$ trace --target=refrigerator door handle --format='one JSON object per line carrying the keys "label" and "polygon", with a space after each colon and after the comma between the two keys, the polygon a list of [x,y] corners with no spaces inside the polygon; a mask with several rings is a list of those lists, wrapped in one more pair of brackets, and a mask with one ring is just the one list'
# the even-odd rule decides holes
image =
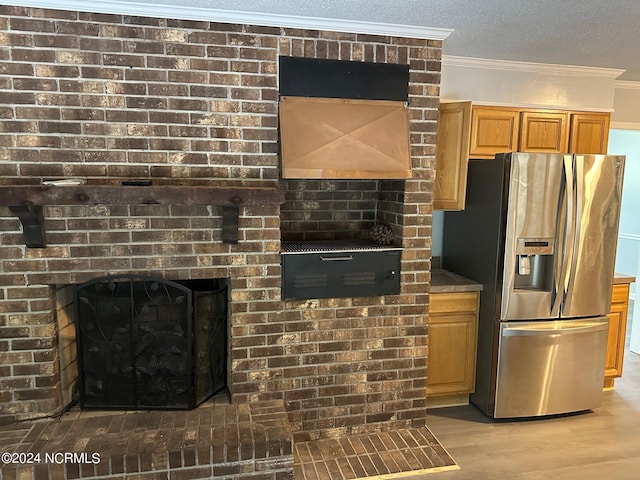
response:
{"label": "refrigerator door handle", "polygon": [[578,243],[585,234],[582,230],[583,202],[584,198],[584,162],[576,158],[574,164],[575,176],[574,174],[575,183],[575,197],[574,218],[573,222],[574,226],[572,236],[567,238],[567,240],[571,246],[571,255],[567,257],[568,269],[565,282],[565,296],[573,290],[572,285],[577,265],[578,256],[576,253],[579,247]]}
{"label": "refrigerator door handle", "polygon": [[535,325],[531,326],[513,327],[505,328],[502,334],[504,336],[518,336],[525,335],[529,336],[542,335],[547,336],[552,335],[560,335],[566,333],[576,333],[608,330],[608,322],[594,322],[588,325],[563,327],[559,328],[539,328]]}
{"label": "refrigerator door handle", "polygon": [[563,235],[562,248],[557,254],[561,257],[559,274],[555,276],[555,298],[551,310],[551,316],[559,316],[561,306],[567,291],[570,280],[571,270],[571,260],[573,256],[575,233],[575,201],[574,190],[573,159],[573,155],[564,155],[563,159],[565,183],[566,212],[564,230],[560,233]]}

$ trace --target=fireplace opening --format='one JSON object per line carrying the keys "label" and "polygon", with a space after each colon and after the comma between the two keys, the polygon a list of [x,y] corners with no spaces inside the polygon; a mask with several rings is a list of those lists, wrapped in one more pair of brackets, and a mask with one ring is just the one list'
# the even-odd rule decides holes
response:
{"label": "fireplace opening", "polygon": [[78,354],[78,393],[81,408],[146,409],[192,409],[226,386],[227,352],[228,283],[223,279],[180,281],[169,281],[157,278],[137,275],[123,275],[99,278],[76,286],[74,296],[77,350]]}

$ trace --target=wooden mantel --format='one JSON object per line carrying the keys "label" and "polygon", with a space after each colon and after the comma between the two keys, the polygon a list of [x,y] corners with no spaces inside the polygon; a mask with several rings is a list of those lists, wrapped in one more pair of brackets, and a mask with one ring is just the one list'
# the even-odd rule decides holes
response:
{"label": "wooden mantel", "polygon": [[0,186],[0,206],[6,206],[21,220],[26,247],[35,248],[46,248],[43,207],[48,206],[126,205],[204,205],[221,206],[223,222],[222,239],[223,243],[237,243],[239,208],[245,206],[278,205],[284,203],[284,193],[277,188],[267,187],[178,186],[168,186],[164,185],[148,186],[104,185],[58,186],[31,185]]}

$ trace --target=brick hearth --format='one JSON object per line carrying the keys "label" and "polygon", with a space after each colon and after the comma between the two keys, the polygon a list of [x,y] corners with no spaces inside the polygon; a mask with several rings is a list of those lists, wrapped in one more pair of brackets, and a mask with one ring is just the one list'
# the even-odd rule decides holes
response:
{"label": "brick hearth", "polygon": [[[285,191],[285,204],[240,208],[238,245],[221,242],[222,217],[219,207],[188,205],[134,205],[50,206],[45,208],[47,249],[25,248],[20,223],[6,207],[0,207],[0,424],[58,414],[67,406],[70,395],[61,391],[61,375],[69,376],[69,364],[61,363],[56,299],[59,288],[106,275],[143,274],[174,280],[213,278],[230,279],[230,392],[233,405],[259,401],[284,401],[297,440],[306,440],[394,428],[424,426],[433,177],[442,42],[438,41],[282,28],[108,15],[0,6],[1,71],[0,76],[0,185],[40,184],[43,179],[74,176],[85,178],[89,184],[117,184],[126,179],[150,179],[154,185],[203,185],[276,187]],[[278,137],[278,59],[279,55],[410,64],[409,99],[412,177],[405,181],[285,181],[279,179]],[[403,247],[401,294],[383,297],[284,301],[280,299],[280,240],[363,235],[377,221],[391,226]]]}
{"label": "brick hearth", "polygon": [[[0,465],[0,478],[67,479],[122,479],[126,478],[149,479],[210,479],[228,480],[236,478],[262,480],[283,480],[293,478],[293,458],[291,433],[283,401],[265,401],[248,404],[228,405],[212,401],[189,412],[70,412],[58,420],[31,421],[0,427],[0,450],[32,455],[26,460]],[[79,456],[74,460],[64,458],[64,453],[74,453]]]}

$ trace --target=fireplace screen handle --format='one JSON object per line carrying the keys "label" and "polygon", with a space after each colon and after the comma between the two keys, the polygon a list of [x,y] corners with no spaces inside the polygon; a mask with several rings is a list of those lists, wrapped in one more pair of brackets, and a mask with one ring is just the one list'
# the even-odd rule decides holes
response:
{"label": "fireplace screen handle", "polygon": [[333,257],[326,257],[320,256],[321,261],[349,261],[353,260],[353,256],[351,255],[345,255],[347,256]]}

